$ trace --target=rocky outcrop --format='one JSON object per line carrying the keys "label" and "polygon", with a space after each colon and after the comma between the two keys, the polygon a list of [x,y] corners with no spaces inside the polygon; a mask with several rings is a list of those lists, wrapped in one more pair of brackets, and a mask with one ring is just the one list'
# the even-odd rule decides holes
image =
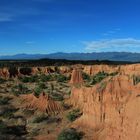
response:
{"label": "rocky outcrop", "polygon": [[72,72],[71,77],[70,84],[82,84],[84,81],[83,82],[82,71],[79,69],[75,68]]}
{"label": "rocky outcrop", "polygon": [[58,112],[62,111],[61,105],[57,102],[51,99],[47,94],[43,93],[41,94],[40,94],[39,98],[35,97],[34,94],[32,94],[22,95],[21,98],[23,102],[23,108],[26,108],[38,110],[42,112],[44,112],[48,114],[54,113],[58,113]]}
{"label": "rocky outcrop", "polygon": [[79,88],[79,89],[74,87],[72,91],[70,102],[72,104],[76,107],[80,107],[83,111],[83,115],[77,120],[73,123],[73,126],[76,127],[84,129],[88,129],[93,130],[93,139],[100,140],[132,140],[130,139],[138,140],[140,136],[140,120],[139,118],[140,112],[137,108],[140,104],[139,92],[140,88],[138,87],[133,86],[132,81],[129,77],[121,75],[117,75],[119,76],[112,77],[107,79],[101,83],[93,87],[88,88],[86,87]]}

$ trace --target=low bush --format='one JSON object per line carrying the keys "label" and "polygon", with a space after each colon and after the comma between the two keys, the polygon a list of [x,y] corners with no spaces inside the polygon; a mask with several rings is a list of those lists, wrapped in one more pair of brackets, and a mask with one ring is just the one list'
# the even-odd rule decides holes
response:
{"label": "low bush", "polygon": [[36,87],[34,90],[34,94],[36,97],[40,97],[39,96],[43,91],[43,89],[39,87]]}
{"label": "low bush", "polygon": [[34,92],[36,97],[37,97],[48,87],[43,83],[41,82],[35,87]]}
{"label": "low bush", "polygon": [[43,74],[39,77],[40,79],[40,81],[45,82],[51,81],[52,79],[52,75],[47,75]]}
{"label": "low bush", "polygon": [[39,88],[44,89],[48,87],[46,86],[45,83],[40,82],[38,85]]}
{"label": "low bush", "polygon": [[6,80],[2,78],[0,78],[0,84],[2,84],[6,82]]}
{"label": "low bush", "polygon": [[4,105],[8,104],[8,103],[11,98],[7,97],[0,97],[0,105]]}
{"label": "low bush", "polygon": [[100,83],[102,80],[108,76],[109,76],[109,74],[104,72],[100,72],[95,75],[93,77],[91,81],[91,85],[95,85],[96,83]]}
{"label": "low bush", "polygon": [[24,83],[29,83],[27,82],[33,83],[34,82],[38,82],[38,76],[36,75],[28,77],[27,76],[23,77],[20,77],[19,80]]}
{"label": "low bush", "polygon": [[64,110],[67,110],[71,108],[73,106],[68,104],[67,105],[64,101],[62,102],[61,103],[61,104]]}
{"label": "low bush", "polygon": [[70,111],[67,116],[67,119],[72,122],[73,121],[74,121],[79,117],[82,115],[82,114],[79,109],[75,109],[71,111]]}
{"label": "low bush", "polygon": [[11,90],[13,94],[17,96],[21,94],[26,94],[30,91],[29,90],[26,86],[22,84],[18,84],[18,85],[13,86]]}
{"label": "low bush", "polygon": [[115,76],[119,73],[117,72],[112,72],[114,73],[110,73],[109,76]]}
{"label": "low bush", "polygon": [[83,135],[82,133],[76,131],[76,129],[72,128],[68,128],[70,129],[66,129],[61,132],[58,136],[57,140],[81,140]]}
{"label": "low bush", "polygon": [[38,116],[33,119],[33,123],[40,123],[46,120],[48,120],[48,116],[44,115],[40,115],[42,116]]}
{"label": "low bush", "polygon": [[140,76],[133,75],[132,79],[133,77],[133,84],[136,85],[140,82]]}
{"label": "low bush", "polygon": [[90,81],[90,75],[87,74],[83,72],[82,75],[84,80],[89,81]]}
{"label": "low bush", "polygon": [[9,136],[10,135],[19,136],[23,136],[21,135],[27,134],[26,127],[27,126],[16,126],[18,125],[14,126],[10,126],[6,125],[3,121],[0,120],[0,135],[4,137],[0,137],[4,140],[11,139]]}
{"label": "low bush", "polygon": [[50,94],[51,98],[55,100],[56,101],[63,101],[64,100],[63,95],[59,94],[60,93],[56,93],[52,92],[54,93]]}
{"label": "low bush", "polygon": [[67,81],[67,77],[63,75],[60,74],[56,76],[57,83],[58,82],[63,82]]}
{"label": "low bush", "polygon": [[3,114],[0,115],[1,117],[6,118],[11,118],[15,115],[12,113],[14,113],[18,110],[16,109],[10,108],[6,108],[3,113]]}
{"label": "low bush", "polygon": [[5,134],[7,131],[7,127],[5,123],[1,120],[0,121],[0,134]]}

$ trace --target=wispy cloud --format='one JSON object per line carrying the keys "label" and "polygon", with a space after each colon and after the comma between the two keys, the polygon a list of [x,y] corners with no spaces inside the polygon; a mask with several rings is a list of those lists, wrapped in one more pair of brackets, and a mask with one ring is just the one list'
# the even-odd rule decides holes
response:
{"label": "wispy cloud", "polygon": [[120,30],[120,28],[115,28],[117,29],[110,30],[101,34],[104,36],[107,36],[112,35],[119,32]]}
{"label": "wispy cloud", "polygon": [[114,39],[106,40],[90,41],[86,41],[82,42],[85,47],[86,50],[89,51],[97,51],[95,52],[102,51],[107,51],[105,50],[110,51],[129,51],[134,49],[135,51],[138,48],[140,48],[140,39],[128,38],[124,38],[120,39]]}
{"label": "wispy cloud", "polygon": [[35,45],[35,41],[28,41],[24,43],[27,44],[25,45],[31,47]]}

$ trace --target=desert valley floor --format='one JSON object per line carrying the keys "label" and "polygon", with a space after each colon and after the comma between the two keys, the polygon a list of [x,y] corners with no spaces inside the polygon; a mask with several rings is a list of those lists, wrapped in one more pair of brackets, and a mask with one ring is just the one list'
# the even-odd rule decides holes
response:
{"label": "desert valley floor", "polygon": [[23,66],[15,67],[13,66],[0,68],[0,140],[140,140],[140,68],[140,64],[114,65],[84,65],[79,64],[75,65],[57,66],[33,67],[21,67]]}

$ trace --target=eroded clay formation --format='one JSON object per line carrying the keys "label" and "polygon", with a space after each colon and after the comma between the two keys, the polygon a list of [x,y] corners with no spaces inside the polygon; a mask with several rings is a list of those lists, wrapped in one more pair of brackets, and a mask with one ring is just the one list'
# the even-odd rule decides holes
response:
{"label": "eroded clay formation", "polygon": [[[75,127],[83,129],[88,136],[89,134],[90,136],[90,140],[95,140],[93,139],[100,140],[138,140],[140,137],[140,111],[138,108],[140,105],[140,100],[139,93],[140,89],[138,86],[134,86],[132,82],[132,79],[128,76],[123,75],[119,75],[114,77],[110,77],[106,79],[102,82],[93,87],[87,87],[77,88],[73,87],[71,95],[70,101],[69,101],[74,107],[79,108],[83,111],[83,115],[73,123],[73,127]],[[90,133],[88,134],[88,130]]]}

